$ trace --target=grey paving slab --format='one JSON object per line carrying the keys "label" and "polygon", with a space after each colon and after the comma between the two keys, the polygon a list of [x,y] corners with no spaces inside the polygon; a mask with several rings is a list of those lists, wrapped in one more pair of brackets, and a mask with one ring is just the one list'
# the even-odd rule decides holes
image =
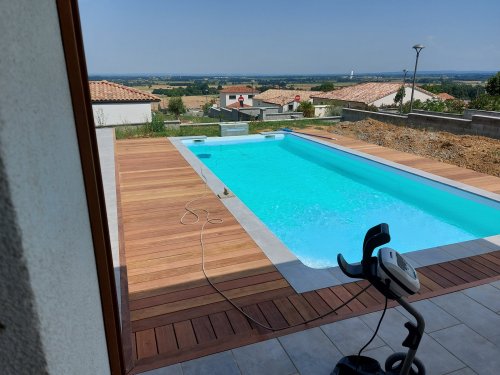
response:
{"label": "grey paving slab", "polygon": [[[417,355],[417,357],[423,361],[429,374],[444,374],[464,367],[463,363],[425,333],[422,339]],[[408,332],[404,325],[409,320],[396,309],[389,309],[379,330],[379,336],[396,352],[406,352],[408,349],[401,345],[403,341],[406,337]],[[372,328],[375,328],[380,318],[381,312],[377,312],[360,317]]]}
{"label": "grey paving slab", "polygon": [[500,235],[493,235],[495,236],[485,237],[484,240],[489,242],[491,245],[496,247],[497,249],[500,248]]}
{"label": "grey paving slab", "polygon": [[476,240],[468,241],[458,243],[449,247],[445,247],[444,250],[452,255],[456,257],[465,257],[482,254],[495,250],[495,245],[485,240],[481,239]]}
{"label": "grey paving slab", "polygon": [[461,293],[454,293],[436,297],[430,300],[484,337],[489,338],[500,334],[500,316],[464,294],[460,292]]}
{"label": "grey paving slab", "polygon": [[183,375],[183,370],[182,372],[181,364],[177,364],[169,366],[160,368],[141,373],[141,375]]}
{"label": "grey paving slab", "polygon": [[[394,349],[399,349],[401,343],[404,339],[406,337],[407,331],[403,325],[409,320],[396,309],[392,308],[387,310],[383,321],[380,327],[378,335],[383,341]],[[382,312],[380,311],[373,313],[367,314],[360,317],[363,322],[369,326],[371,330],[375,330],[381,316]]]}
{"label": "grey paving slab", "polygon": [[463,293],[481,304],[486,307],[495,312],[500,312],[500,290],[489,284],[485,284],[480,286],[464,290]]}
{"label": "grey paving slab", "polygon": [[314,328],[308,330],[281,337],[279,340],[295,366],[301,374],[329,375],[338,361],[343,357],[342,353],[336,348],[320,328]]}
{"label": "grey paving slab", "polygon": [[499,347],[499,351],[500,349],[500,334],[496,335],[490,335],[492,336],[488,337],[488,341],[492,342],[494,344]]}
{"label": "grey paving slab", "polygon": [[[430,374],[442,374],[462,368],[465,365],[435,341],[427,335],[423,336],[417,355],[424,363],[427,369]],[[378,335],[396,352],[405,352],[408,350],[401,345],[409,331],[403,326],[408,320],[408,318],[395,309],[388,309],[384,320],[381,325]],[[377,312],[360,317],[372,328],[375,328],[380,318],[381,312]]]}
{"label": "grey paving slab", "polygon": [[459,257],[443,250],[444,247],[436,247],[434,248],[406,253],[402,255],[409,259],[411,264],[415,266],[420,267],[448,261]]}
{"label": "grey paving slab", "polygon": [[430,335],[442,345],[462,360],[462,361],[479,375],[498,375],[500,367],[500,353],[499,348],[471,329],[464,324],[459,325],[431,333]]}
{"label": "grey paving slab", "polygon": [[241,373],[231,352],[230,351],[226,351],[182,363],[183,375],[210,375],[214,374],[227,375],[240,375]]}
{"label": "grey paving slab", "polygon": [[491,285],[499,289],[500,289],[500,280],[496,281],[489,284]]}
{"label": "grey paving slab", "polygon": [[473,370],[468,367],[465,367],[465,368],[452,372],[446,375],[477,375],[477,373],[473,371]]}
{"label": "grey paving slab", "polygon": [[265,374],[273,375],[280,374],[287,375],[296,373],[298,371],[277,339],[273,339],[266,341],[231,350],[240,369],[242,374],[247,374],[252,375],[256,374],[267,375]]}
{"label": "grey paving slab", "polygon": [[[357,354],[360,349],[366,344],[373,334],[374,330],[371,328],[359,318],[353,318],[345,320],[321,326],[321,328],[338,349],[342,352],[343,355],[348,355]],[[367,349],[380,347],[386,344],[378,337],[376,337]]]}
{"label": "grey paving slab", "polygon": [[[460,321],[435,304],[426,299],[416,302],[410,304],[415,308],[421,313],[424,318],[425,322],[425,332],[428,333],[455,325],[460,324]],[[399,305],[396,309],[410,320],[414,321],[413,320],[412,316],[405,310]]]}
{"label": "grey paving slab", "polygon": [[388,345],[366,351],[361,354],[375,359],[380,363],[380,364],[383,370],[384,368],[385,362],[388,357],[395,352]]}

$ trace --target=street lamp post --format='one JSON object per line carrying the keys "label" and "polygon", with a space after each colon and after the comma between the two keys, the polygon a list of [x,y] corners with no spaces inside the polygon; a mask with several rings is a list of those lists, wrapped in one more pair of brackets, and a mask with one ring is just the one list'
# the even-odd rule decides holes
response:
{"label": "street lamp post", "polygon": [[412,47],[416,52],[416,59],[414,72],[413,79],[412,90],[410,106],[410,112],[412,112],[413,104],[414,92],[415,86],[416,74],[418,62],[419,55],[424,46],[420,44],[417,44]]}
{"label": "street lamp post", "polygon": [[403,92],[400,105],[400,112],[402,115],[403,111],[403,105],[405,93],[405,84],[407,72],[408,72],[407,69],[403,69],[404,76],[403,81],[403,86],[402,86],[404,91]]}

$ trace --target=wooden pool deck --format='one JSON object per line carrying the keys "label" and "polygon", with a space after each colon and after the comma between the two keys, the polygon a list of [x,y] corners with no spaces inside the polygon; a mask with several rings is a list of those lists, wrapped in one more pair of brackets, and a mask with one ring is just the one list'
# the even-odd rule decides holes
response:
{"label": "wooden pool deck", "polygon": [[[233,348],[319,325],[378,310],[383,307],[383,298],[374,289],[370,289],[336,313],[310,324],[302,323],[327,312],[349,298],[364,286],[362,281],[298,294],[288,283],[215,195],[210,190],[198,206],[207,207],[214,216],[224,218],[224,224],[206,226],[206,270],[212,280],[245,311],[259,321],[281,331],[269,331],[255,325],[218,294],[204,277],[201,269],[200,224],[186,226],[179,223],[187,202],[202,195],[205,190],[203,181],[171,144],[168,139],[116,140],[115,151],[121,261],[124,268],[122,284],[125,288],[122,300],[125,355],[130,373],[137,373]],[[500,279],[500,250],[489,253],[419,268],[422,289],[414,299],[424,299]],[[500,179],[428,159],[335,135],[335,143],[496,193],[500,193]],[[323,135],[320,131],[307,131]]]}

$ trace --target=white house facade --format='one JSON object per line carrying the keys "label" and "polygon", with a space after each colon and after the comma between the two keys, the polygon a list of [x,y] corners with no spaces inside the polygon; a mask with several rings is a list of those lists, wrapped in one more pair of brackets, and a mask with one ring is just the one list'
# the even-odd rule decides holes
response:
{"label": "white house facade", "polygon": [[271,89],[257,95],[253,99],[253,107],[278,107],[280,113],[289,112],[295,112],[302,101],[307,101],[312,103],[312,95],[319,94],[319,92],[311,91],[293,90]]}
{"label": "white house facade", "polygon": [[220,91],[220,106],[223,107],[234,106],[238,104],[242,103],[244,107],[249,107],[253,106],[253,97],[260,92],[250,87],[242,86],[229,86]]}
{"label": "white house facade", "polygon": [[158,97],[129,87],[106,81],[89,81],[91,96],[94,121],[96,126],[113,126],[122,125],[143,124],[152,120],[152,103],[161,101]]}

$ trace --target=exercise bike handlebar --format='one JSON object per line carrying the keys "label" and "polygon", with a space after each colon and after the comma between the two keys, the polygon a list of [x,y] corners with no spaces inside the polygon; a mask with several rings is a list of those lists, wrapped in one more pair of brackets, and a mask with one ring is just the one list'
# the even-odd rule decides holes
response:
{"label": "exercise bike handlebar", "polygon": [[373,264],[372,257],[373,251],[378,247],[390,242],[389,226],[385,223],[382,223],[373,227],[367,231],[363,243],[363,256],[360,263],[351,264],[346,261],[342,254],[338,254],[337,259],[339,266],[343,273],[352,278],[368,279],[373,274],[373,270],[371,268]]}

